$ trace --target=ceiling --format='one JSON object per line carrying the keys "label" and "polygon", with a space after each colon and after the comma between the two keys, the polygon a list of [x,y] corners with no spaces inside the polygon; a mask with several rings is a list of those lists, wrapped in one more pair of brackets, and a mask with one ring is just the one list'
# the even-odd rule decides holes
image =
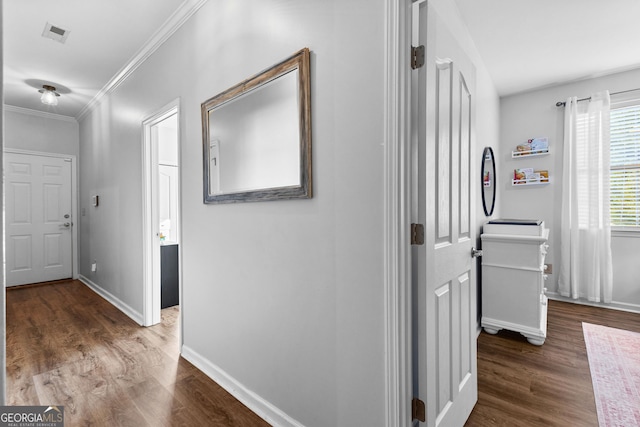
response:
{"label": "ceiling", "polygon": [[640,0],[456,0],[462,16],[493,80],[500,97],[529,90],[640,67]]}
{"label": "ceiling", "polygon": [[[16,0],[3,2],[4,78],[4,104],[77,118],[92,100],[134,61],[162,30],[203,0],[111,0],[107,1],[71,0]],[[501,96],[584,78],[640,67],[640,24],[640,0],[455,0],[498,91]],[[44,84],[54,85],[60,94],[58,106],[53,107],[41,104],[37,90]],[[70,32],[64,45],[41,36],[47,22]]]}
{"label": "ceiling", "polygon": [[[15,0],[3,2],[4,81],[4,102],[8,105],[73,117],[77,117],[83,109],[140,51],[180,8],[189,7],[188,1],[180,0]],[[55,86],[60,94],[58,106],[46,106],[40,102],[40,95],[37,91],[44,84]],[[41,36],[47,22],[68,31],[68,36],[64,44]]]}

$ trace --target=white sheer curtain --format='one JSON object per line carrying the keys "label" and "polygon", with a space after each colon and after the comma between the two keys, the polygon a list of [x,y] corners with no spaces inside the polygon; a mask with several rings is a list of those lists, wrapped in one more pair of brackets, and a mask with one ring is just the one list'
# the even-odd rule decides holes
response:
{"label": "white sheer curtain", "polygon": [[606,91],[592,95],[590,101],[578,102],[576,96],[566,101],[565,114],[561,232],[561,244],[559,280],[559,291],[561,295],[575,299],[582,298],[597,302],[611,302],[613,280],[612,275],[611,243],[609,200],[610,137],[609,133],[610,105],[610,94]]}

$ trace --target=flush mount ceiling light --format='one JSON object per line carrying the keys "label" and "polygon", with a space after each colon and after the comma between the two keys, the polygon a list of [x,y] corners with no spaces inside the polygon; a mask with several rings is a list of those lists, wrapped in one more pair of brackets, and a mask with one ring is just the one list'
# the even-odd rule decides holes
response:
{"label": "flush mount ceiling light", "polygon": [[43,85],[42,89],[38,90],[38,92],[42,93],[41,102],[46,105],[56,106],[59,103],[57,97],[61,96],[56,91],[56,87],[48,85]]}

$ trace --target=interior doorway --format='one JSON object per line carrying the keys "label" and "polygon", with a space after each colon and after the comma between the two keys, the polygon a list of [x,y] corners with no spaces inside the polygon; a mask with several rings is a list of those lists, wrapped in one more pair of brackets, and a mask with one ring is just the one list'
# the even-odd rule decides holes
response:
{"label": "interior doorway", "polygon": [[180,302],[180,226],[180,195],[179,102],[177,99],[143,121],[144,199],[143,219],[144,257],[144,326],[150,326],[161,322],[161,309],[178,306]]}

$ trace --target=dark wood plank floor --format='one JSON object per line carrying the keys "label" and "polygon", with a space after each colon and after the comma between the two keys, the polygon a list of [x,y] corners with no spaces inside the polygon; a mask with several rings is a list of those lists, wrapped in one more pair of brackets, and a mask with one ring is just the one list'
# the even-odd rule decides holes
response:
{"label": "dark wood plank floor", "polygon": [[478,341],[478,402],[465,426],[538,426],[579,427],[598,426],[596,408],[581,321],[640,332],[640,314],[630,313],[555,301],[549,301],[547,338],[543,346],[532,346],[518,333],[503,331],[496,335],[490,335],[482,332]]}
{"label": "dark wood plank floor", "polygon": [[[178,352],[178,308],[162,310],[163,323],[149,328],[142,328],[77,280],[45,286],[7,290],[7,399],[9,405],[64,405],[68,426],[269,426],[265,422],[181,357]],[[544,345],[539,347],[530,344],[519,334],[505,331],[493,336],[482,332],[478,341],[478,370],[479,398],[466,426],[598,426],[590,373],[581,325],[581,321],[640,332],[640,315],[554,301],[549,301],[548,336]]]}
{"label": "dark wood plank floor", "polygon": [[9,405],[64,405],[67,426],[267,426],[269,425],[179,355],[178,307],[162,310],[162,323],[148,328],[141,327],[80,282],[70,281],[50,285],[7,290],[7,400]]}

